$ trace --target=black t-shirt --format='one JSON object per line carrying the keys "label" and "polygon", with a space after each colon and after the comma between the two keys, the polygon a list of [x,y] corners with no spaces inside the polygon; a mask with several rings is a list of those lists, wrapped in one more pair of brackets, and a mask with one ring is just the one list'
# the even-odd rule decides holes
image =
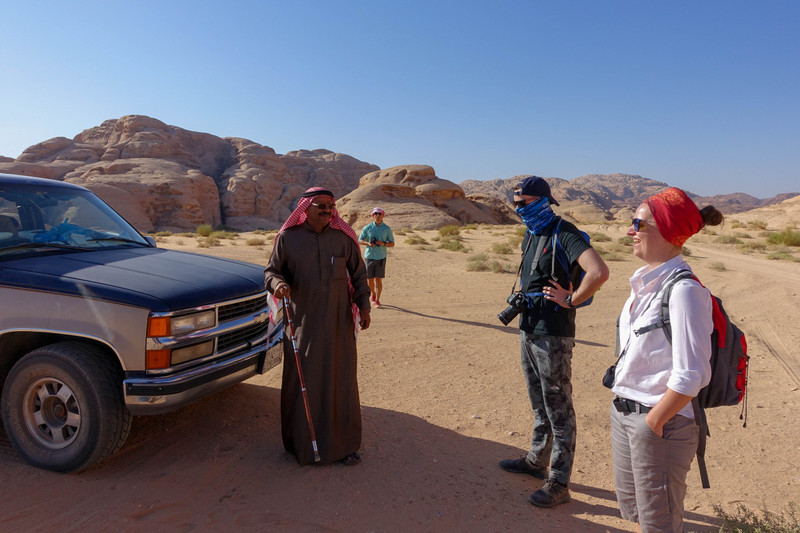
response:
{"label": "black t-shirt", "polygon": [[[520,277],[520,288],[524,293],[541,292],[544,287],[550,286],[553,252],[551,244],[551,234],[559,219],[557,218],[539,237],[527,231],[521,245],[524,252]],[[533,306],[520,314],[519,329],[534,334],[567,337],[575,337],[575,310],[564,308],[539,296],[531,298]],[[591,246],[572,223],[562,220],[559,230],[558,239],[570,265],[569,272],[565,272],[557,259],[555,263],[554,279],[564,288],[568,290],[570,280],[574,289],[578,286],[580,278],[580,268],[577,263],[578,257]],[[547,239],[542,253],[536,266],[532,265],[540,239]]]}

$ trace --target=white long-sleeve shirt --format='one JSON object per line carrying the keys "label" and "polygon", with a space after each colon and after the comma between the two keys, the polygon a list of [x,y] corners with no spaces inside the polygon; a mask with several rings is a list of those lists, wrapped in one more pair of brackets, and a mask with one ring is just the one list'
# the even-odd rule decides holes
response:
{"label": "white long-sleeve shirt", "polygon": [[[620,318],[620,345],[624,354],[617,364],[615,383],[612,390],[617,395],[651,407],[657,403],[669,388],[681,394],[694,397],[710,380],[711,333],[713,328],[712,306],[710,292],[694,280],[684,280],[677,282],[672,291],[669,303],[672,337],[672,344],[668,341],[662,327],[636,336],[633,331],[658,321],[663,281],[672,273],[681,269],[691,270],[680,254],[651,270],[648,265],[638,269],[630,279],[632,291],[623,308]],[[690,402],[678,414],[689,418],[694,418],[692,406]]]}

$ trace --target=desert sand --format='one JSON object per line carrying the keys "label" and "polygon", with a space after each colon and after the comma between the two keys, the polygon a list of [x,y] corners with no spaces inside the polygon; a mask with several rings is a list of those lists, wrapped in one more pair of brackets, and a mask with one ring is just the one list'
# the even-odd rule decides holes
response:
{"label": "desert sand", "polygon": [[[628,277],[641,264],[627,253],[608,263],[612,274],[591,306],[578,311],[578,330],[573,362],[574,399],[578,422],[578,448],[571,486],[572,502],[548,510],[533,507],[527,499],[543,482],[499,470],[498,460],[523,456],[531,437],[532,417],[519,364],[518,328],[502,326],[496,318],[511,288],[515,274],[466,270],[468,256],[482,252],[516,270],[518,254],[493,255],[490,245],[508,240],[515,228],[485,226],[460,232],[469,254],[407,245],[409,235],[397,236],[398,244],[390,253],[382,307],[372,311],[372,326],[359,337],[359,378],[364,424],[362,464],[300,467],[282,448],[279,423],[280,367],[172,414],[136,418],[130,437],[120,452],[100,465],[80,474],[64,475],[39,470],[22,463],[0,432],[0,531],[376,531],[634,531],[633,525],[619,518],[613,486],[608,417],[611,395],[600,383],[603,372],[613,362],[614,321],[628,293]],[[696,464],[689,473],[686,503],[687,531],[716,531],[720,526],[712,505],[777,510],[800,501],[799,349],[800,264],[744,254],[701,234],[689,240],[690,263],[701,280],[724,300],[727,311],[746,333],[751,359],[747,427],[743,429],[739,406],[709,410],[710,435],[706,457],[712,488],[702,490]],[[261,246],[247,245],[248,233],[210,248],[198,248],[194,237],[159,237],[160,246],[266,263],[272,236]],[[625,234],[623,226],[591,227],[616,239]],[[437,231],[418,231],[434,248]],[[722,261],[726,270],[711,267]]]}

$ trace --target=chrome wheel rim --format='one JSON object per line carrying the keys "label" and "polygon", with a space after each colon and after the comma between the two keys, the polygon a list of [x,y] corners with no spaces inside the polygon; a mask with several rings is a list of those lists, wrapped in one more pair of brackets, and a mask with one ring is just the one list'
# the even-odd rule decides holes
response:
{"label": "chrome wheel rim", "polygon": [[77,437],[81,424],[80,406],[74,393],[64,382],[53,378],[44,378],[36,381],[28,389],[25,395],[24,412],[25,423],[31,435],[42,445],[51,449],[61,449],[70,445]]}

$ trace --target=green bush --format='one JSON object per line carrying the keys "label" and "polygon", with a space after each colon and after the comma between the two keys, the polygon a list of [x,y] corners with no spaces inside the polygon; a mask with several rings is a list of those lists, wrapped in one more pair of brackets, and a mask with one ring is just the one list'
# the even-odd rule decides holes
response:
{"label": "green bush", "polygon": [[786,251],[776,251],[769,254],[765,257],[770,260],[783,260],[793,262],[800,262],[800,258],[798,258]]}
{"label": "green bush", "polygon": [[199,226],[198,226],[196,230],[197,234],[198,234],[204,237],[209,237],[213,231],[213,227],[209,224],[203,224]]}
{"label": "green bush", "polygon": [[727,270],[725,264],[721,262],[715,262],[710,265],[709,266],[710,269],[716,271],[725,271]]}
{"label": "green bush", "polygon": [[488,271],[490,268],[488,262],[488,257],[484,254],[477,254],[467,258],[466,271]]}
{"label": "green bush", "polygon": [[444,240],[439,244],[438,248],[445,249],[450,251],[467,252],[468,250],[463,244],[460,240],[454,240]]}
{"label": "green bush", "polygon": [[425,245],[430,244],[424,238],[417,236],[412,236],[405,240],[406,245],[407,244],[414,245]]}
{"label": "green bush", "polygon": [[592,243],[599,242],[608,242],[613,241],[611,237],[603,233],[595,232],[589,233]]}
{"label": "green bush", "polygon": [[748,222],[747,226],[754,229],[766,230],[767,228],[767,224],[765,221],[759,220],[753,220]]}
{"label": "green bush", "polygon": [[492,253],[505,255],[507,254],[511,254],[513,250],[510,244],[506,243],[493,243],[490,249]]}
{"label": "green bush", "polygon": [[633,243],[633,237],[629,235],[625,235],[625,236],[618,238],[617,242],[620,244],[627,245],[632,245]]}
{"label": "green bush", "polygon": [[737,238],[733,236],[720,236],[715,239],[715,242],[723,244],[741,244],[741,241]]}
{"label": "green bush", "polygon": [[170,231],[159,231],[154,234],[154,236],[159,237],[166,237],[171,236],[174,234]]}
{"label": "green bush", "polygon": [[234,239],[238,237],[238,234],[227,231],[217,230],[219,231],[213,231],[209,236],[213,238],[220,239]]}
{"label": "green bush", "polygon": [[787,228],[780,232],[770,234],[767,238],[767,243],[775,245],[782,245],[796,247],[800,246],[800,231],[797,231]]}
{"label": "green bush", "polygon": [[460,233],[459,227],[455,225],[447,225],[439,228],[438,232],[442,237],[459,235]]}
{"label": "green bush", "polygon": [[786,511],[776,513],[763,509],[760,516],[740,503],[737,506],[734,514],[729,513],[719,505],[715,504],[712,506],[716,515],[724,522],[718,531],[722,533],[800,533],[800,520],[796,503],[791,502]]}
{"label": "green bush", "polygon": [[767,246],[763,243],[759,241],[754,241],[752,242],[748,242],[737,245],[737,248],[745,253],[765,251]]}

